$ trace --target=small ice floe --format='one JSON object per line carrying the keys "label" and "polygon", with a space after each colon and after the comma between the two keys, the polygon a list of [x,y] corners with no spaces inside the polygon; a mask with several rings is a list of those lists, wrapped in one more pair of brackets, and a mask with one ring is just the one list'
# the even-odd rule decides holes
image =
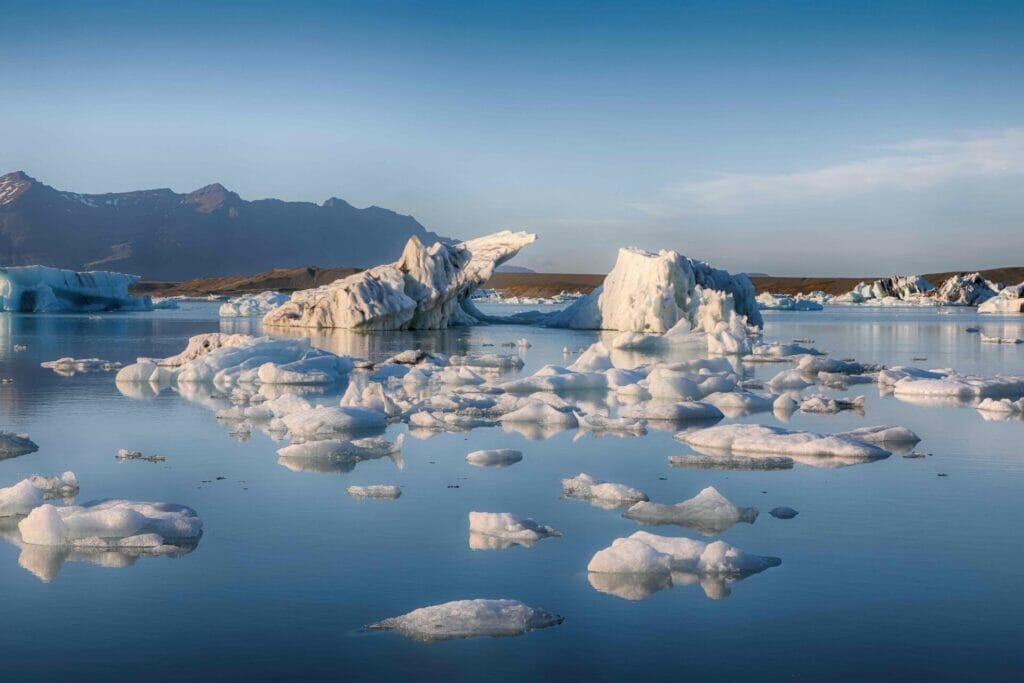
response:
{"label": "small ice floe", "polygon": [[572,353],[568,346],[563,346],[562,350],[562,354],[565,355],[569,355]]}
{"label": "small ice floe", "polygon": [[523,349],[527,348],[531,348],[532,346],[528,339],[524,338],[519,338],[515,343],[516,347]]}
{"label": "small ice floe", "polygon": [[888,457],[890,452],[872,444],[844,435],[827,436],[809,432],[792,431],[776,427],[756,424],[731,424],[678,433],[675,438],[703,453],[735,453],[755,455],[785,455],[806,464],[821,466],[838,466],[875,460]]}
{"label": "small ice floe", "polygon": [[504,549],[517,545],[529,548],[543,538],[562,536],[559,532],[548,526],[539,524],[532,519],[520,517],[511,513],[474,512],[469,512],[469,548],[476,550]]}
{"label": "small ice floe", "polygon": [[219,311],[219,317],[249,317],[262,316],[277,307],[287,302],[291,296],[281,292],[266,291],[256,294],[247,294],[236,297],[221,305]]}
{"label": "small ice floe", "polygon": [[863,411],[863,407],[865,402],[865,396],[861,395],[852,399],[848,399],[840,397],[829,397],[822,395],[812,395],[803,399],[800,405],[800,412],[818,414],[833,414],[844,410]]}
{"label": "small ice floe", "polygon": [[401,450],[405,435],[400,433],[393,443],[382,436],[351,440],[334,439],[299,443],[283,447],[277,451],[279,464],[293,471],[326,473],[330,472],[343,473],[352,471],[359,462],[389,457],[400,470],[404,468]]}
{"label": "small ice floe", "polygon": [[487,450],[480,450],[469,453],[465,458],[466,462],[472,465],[480,467],[505,467],[521,461],[523,457],[522,452],[514,449],[491,449]]}
{"label": "small ice floe", "polygon": [[623,484],[600,481],[585,473],[581,473],[575,477],[561,480],[564,498],[585,500],[597,507],[605,509],[611,509],[630,506],[638,502],[649,501],[648,495],[637,489]]}
{"label": "small ice floe", "polygon": [[722,419],[724,415],[720,409],[709,403],[697,401],[687,401],[671,403],[660,403],[649,401],[623,407],[619,412],[621,417],[653,421],[678,422]]}
{"label": "small ice floe", "polygon": [[669,456],[669,463],[671,467],[684,468],[745,471],[793,469],[794,462],[792,458],[781,456],[750,456],[726,454],[716,455],[698,455]]}
{"label": "small ice floe", "polygon": [[707,543],[686,538],[660,536],[639,530],[629,537],[615,539],[611,546],[597,552],[588,563],[588,580],[596,590],[630,600],[640,600],[663,588],[699,582],[710,599],[717,599],[729,595],[727,584],[782,564],[779,558],[748,554],[722,541]]}
{"label": "small ice floe", "polygon": [[900,379],[892,384],[894,395],[901,400],[930,399],[953,399],[959,401],[988,398],[1019,398],[1024,396],[1024,375],[997,375],[988,377],[969,375],[962,375],[949,371],[936,377],[928,377],[908,376]]}
{"label": "small ice floe", "polygon": [[981,332],[980,337],[982,343],[999,344],[1010,344],[1008,345],[1024,344],[1024,339],[1018,338],[988,336]]}
{"label": "small ice floe", "polygon": [[501,423],[528,423],[553,426],[567,429],[576,428],[579,421],[573,412],[560,410],[540,400],[530,400],[521,407],[498,418]]}
{"label": "small ice floe", "polygon": [[121,448],[115,455],[115,459],[121,462],[136,460],[144,461],[154,463],[166,462],[166,457],[158,454],[146,455],[139,451],[135,451]]}
{"label": "small ice floe", "polygon": [[579,426],[581,430],[599,433],[607,433],[624,435],[641,435],[646,434],[646,429],[642,421],[638,418],[622,417],[615,418],[598,414],[586,414],[578,417]]}
{"label": "small ice floe", "polygon": [[900,426],[874,425],[834,434],[834,437],[850,439],[866,443],[888,445],[912,445],[920,442],[920,437],[910,429]]}
{"label": "small ice floe", "polygon": [[468,416],[453,413],[431,412],[421,410],[409,416],[408,423],[411,430],[426,432],[466,431],[479,427],[490,426],[495,424],[494,420]]}
{"label": "small ice floe", "polygon": [[109,371],[119,370],[122,366],[121,363],[97,358],[77,359],[70,357],[65,357],[52,361],[48,361],[41,363],[41,367],[53,370],[54,372],[63,376],[72,376],[78,373]]}
{"label": "small ice floe", "polygon": [[379,484],[375,485],[367,485],[363,486],[351,485],[346,488],[346,491],[349,496],[356,499],[396,499],[400,497],[402,493],[400,487],[396,485],[390,485]]}
{"label": "small ice floe", "polygon": [[713,405],[721,410],[726,416],[733,417],[771,410],[777,397],[773,395],[763,395],[744,390],[735,390],[726,392],[716,392],[705,396],[702,400]]}
{"label": "small ice floe", "polygon": [[987,413],[991,415],[1017,415],[1024,414],[1024,398],[1019,398],[1015,401],[1008,398],[986,398],[978,404],[978,410],[983,414]]}
{"label": "small ice floe", "polygon": [[773,413],[777,416],[782,416],[787,418],[799,409],[800,403],[789,394],[782,393],[773,401],[772,408]]}
{"label": "small ice floe", "polygon": [[403,615],[382,620],[367,626],[371,630],[395,630],[405,636],[418,641],[428,642],[486,636],[491,637],[519,636],[528,632],[561,624],[565,620],[562,616],[529,606],[517,600],[499,599],[477,599],[456,601],[420,608]]}
{"label": "small ice floe", "polygon": [[19,530],[25,543],[37,545],[85,547],[115,550],[123,548],[141,548],[152,549],[167,545],[196,542],[202,534],[202,523],[195,511],[188,507],[166,503],[135,502],[124,500],[106,500],[79,506],[56,507],[48,504],[35,508],[19,524]]}
{"label": "small ice floe", "polygon": [[736,507],[713,487],[706,487],[695,497],[677,504],[668,504],[648,502],[637,502],[624,512],[623,516],[643,524],[660,525],[672,524],[686,527],[707,535],[723,532],[738,522],[754,523],[758,515],[757,507]]}
{"label": "small ice floe", "polygon": [[172,310],[180,308],[179,301],[173,297],[153,297],[151,301],[154,310]]}
{"label": "small ice floe", "polygon": [[27,515],[34,509],[43,504],[45,500],[59,498],[70,504],[79,491],[78,481],[74,473],[69,471],[57,476],[49,476],[35,475],[6,488],[0,488],[0,517],[6,517],[18,515]]}
{"label": "small ice floe", "polygon": [[755,343],[750,354],[743,356],[742,361],[746,363],[757,363],[786,362],[792,360],[794,356],[807,355],[823,355],[822,352],[812,347],[802,346],[796,343],[786,344],[778,342],[770,343],[760,343]]}
{"label": "small ice floe", "polygon": [[285,415],[280,419],[289,432],[296,437],[311,439],[321,436],[347,432],[352,433],[371,431],[383,431],[386,425],[385,415],[378,411],[350,406],[315,406],[304,410],[300,410]]}
{"label": "small ice floe", "polygon": [[468,367],[464,366],[448,367],[436,375],[443,384],[456,386],[479,385],[484,384],[486,380]]}
{"label": "small ice floe", "polygon": [[0,460],[20,456],[38,451],[38,447],[29,437],[28,433],[15,433],[0,431]]}
{"label": "small ice floe", "polygon": [[20,344],[15,344],[13,348],[16,353],[19,352],[23,352],[27,350],[29,346]]}
{"label": "small ice floe", "polygon": [[776,507],[769,511],[769,514],[773,517],[780,519],[791,519],[795,517],[799,514],[795,509],[788,507]]}

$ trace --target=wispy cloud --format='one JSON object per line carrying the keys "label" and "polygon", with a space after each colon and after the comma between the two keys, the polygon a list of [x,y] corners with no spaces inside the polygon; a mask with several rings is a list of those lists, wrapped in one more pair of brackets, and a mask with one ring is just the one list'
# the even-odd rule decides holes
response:
{"label": "wispy cloud", "polygon": [[642,211],[654,214],[685,212],[728,214],[765,206],[783,206],[885,191],[918,192],[961,180],[1004,177],[1024,174],[1024,128],[1014,128],[981,134],[967,135],[950,139],[919,139],[878,148],[875,155],[858,160],[787,173],[753,174],[723,174],[711,179],[679,184],[667,188],[657,201],[635,205]]}

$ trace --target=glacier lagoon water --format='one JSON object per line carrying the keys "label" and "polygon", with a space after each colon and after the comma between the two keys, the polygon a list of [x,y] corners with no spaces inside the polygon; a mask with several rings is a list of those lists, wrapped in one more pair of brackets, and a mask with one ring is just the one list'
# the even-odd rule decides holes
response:
{"label": "glacier lagoon water", "polygon": [[[828,433],[871,424],[900,424],[919,432],[927,458],[885,460],[838,469],[801,466],[778,472],[726,472],[669,468],[668,456],[691,452],[664,430],[638,438],[579,438],[572,432],[522,434],[490,428],[406,440],[400,467],[390,458],[361,462],[349,471],[294,471],[277,463],[277,444],[261,432],[237,441],[202,402],[175,394],[124,396],[107,372],[61,377],[38,363],[64,356],[118,359],[176,354],[192,334],[210,331],[259,332],[255,321],[218,321],[215,304],[193,303],[174,311],[102,316],[0,314],[0,376],[14,381],[0,386],[0,429],[29,432],[39,452],[0,461],[0,486],[36,473],[76,472],[82,485],[78,501],[113,497],[176,502],[196,508],[206,525],[198,548],[180,557],[71,556],[20,549],[0,527],[0,671],[5,680],[102,677],[108,680],[180,680],[201,677],[492,680],[746,679],[1018,679],[1024,669],[1021,512],[1024,487],[1024,420],[987,421],[971,406],[911,404],[881,395],[873,384],[823,393],[868,395],[864,414],[793,415],[789,427]],[[581,472],[640,488],[657,501],[679,502],[711,484],[737,505],[755,505],[762,515],[716,536],[745,551],[782,558],[782,565],[706,595],[700,584],[674,586],[633,601],[594,589],[585,568],[594,552],[640,528],[619,513],[560,498],[559,479]],[[1023,317],[980,316],[969,310],[830,308],[823,312],[767,314],[766,339],[809,339],[835,357],[983,373],[1024,373],[1024,346],[983,345],[964,329],[975,324],[989,335],[1024,337]],[[477,597],[518,599],[565,616],[564,624],[520,637],[420,643],[392,633],[367,633],[362,626],[424,605]],[[379,359],[412,345],[448,353],[507,351],[499,345],[526,336],[526,372],[563,360],[562,347],[587,347],[598,333],[491,326],[434,333],[314,335],[314,342],[333,351]],[[468,511],[509,511],[552,526],[564,534],[528,548],[476,552],[468,547]],[[506,468],[469,467],[463,457],[472,450],[503,447],[523,450],[524,460]],[[344,494],[347,484],[399,483],[404,495],[395,501],[359,501]],[[166,455],[164,463],[115,461],[119,447]],[[766,513],[778,505],[799,510],[797,518],[779,521]],[[769,377],[788,364],[755,366],[754,377]],[[705,538],[676,527],[657,527],[655,533]],[[770,412],[734,420],[780,424]],[[386,434],[392,439],[407,428],[394,424]]]}

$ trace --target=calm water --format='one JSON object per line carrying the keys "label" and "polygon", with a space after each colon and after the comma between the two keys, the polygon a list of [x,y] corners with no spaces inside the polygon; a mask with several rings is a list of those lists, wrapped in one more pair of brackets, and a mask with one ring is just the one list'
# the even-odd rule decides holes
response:
{"label": "calm water", "polygon": [[[110,497],[168,501],[193,506],[204,520],[205,533],[196,550],[177,558],[106,558],[105,562],[22,550],[11,540],[0,540],[0,678],[7,680],[100,677],[110,680],[155,680],[205,677],[494,680],[740,679],[1018,679],[1024,671],[1021,504],[1024,487],[1024,420],[986,421],[971,406],[910,404],[880,395],[875,385],[851,386],[847,394],[867,394],[866,414],[794,415],[790,427],[828,433],[871,424],[901,424],[921,434],[926,460],[900,457],[839,469],[800,466],[781,472],[723,472],[671,469],[666,456],[689,452],[666,431],[630,438],[506,432],[497,427],[406,441],[400,465],[388,458],[363,462],[348,472],[295,472],[277,463],[278,444],[259,432],[240,442],[216,421],[205,396],[122,396],[108,372],[61,377],[38,364],[64,355],[125,361],[177,353],[190,335],[214,330],[258,332],[254,322],[219,323],[214,304],[188,304],[178,311],[104,316],[0,316],[0,376],[15,380],[0,386],[0,429],[29,432],[40,451],[0,462],[0,487],[35,473],[76,472],[82,485],[78,502]],[[781,566],[732,584],[727,599],[709,599],[700,585],[674,586],[637,602],[596,591],[585,568],[593,553],[639,528],[615,512],[560,498],[559,479],[582,472],[641,488],[655,501],[677,502],[712,484],[735,504],[759,506],[761,517],[716,536],[746,551],[783,558]],[[1024,318],[979,317],[971,311],[841,309],[766,315],[769,339],[807,338],[836,357],[984,373],[1024,373],[1024,346],[984,346],[963,328],[978,323],[987,334],[1024,337]],[[366,633],[362,625],[422,606],[475,597],[512,598],[565,615],[565,624],[514,638],[418,643],[392,633]],[[380,359],[411,345],[449,353],[503,351],[499,344],[527,336],[526,372],[563,360],[562,347],[586,347],[598,334],[499,326],[422,334],[320,335],[314,342],[333,351]],[[467,514],[471,510],[513,512],[555,527],[565,535],[524,550],[470,551]],[[520,448],[524,461],[502,469],[470,467],[463,458],[472,449]],[[347,484],[400,483],[404,493],[398,501],[357,501],[344,494]],[[167,455],[166,463],[116,462],[119,447]],[[801,514],[785,522],[766,514],[773,506],[794,506]],[[755,367],[756,377],[770,377],[788,364]],[[736,419],[779,424],[771,412]],[[656,534],[698,536],[674,527],[658,527]],[[393,424],[386,434],[392,439],[407,427]]]}

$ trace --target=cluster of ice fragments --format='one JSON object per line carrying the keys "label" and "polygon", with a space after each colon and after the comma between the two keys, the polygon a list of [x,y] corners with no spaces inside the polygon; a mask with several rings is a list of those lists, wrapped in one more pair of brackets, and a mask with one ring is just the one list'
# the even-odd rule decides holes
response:
{"label": "cluster of ice fragments", "polygon": [[289,301],[289,295],[279,292],[265,291],[260,293],[242,295],[231,299],[220,306],[219,311],[219,317],[255,317],[262,316],[271,310]]}
{"label": "cluster of ice fragments", "polygon": [[821,305],[840,305],[861,304],[879,306],[979,306],[980,312],[1021,312],[1022,306],[1007,301],[1015,298],[1012,292],[1000,302],[990,305],[986,304],[1000,293],[1000,285],[989,281],[979,273],[953,274],[937,287],[920,275],[893,276],[868,282],[861,282],[850,291],[842,295],[832,296],[819,292],[789,296],[764,293],[757,298],[763,310],[820,310]]}
{"label": "cluster of ice fragments", "polygon": [[129,287],[139,280],[139,276],[103,271],[79,272],[37,265],[14,267],[0,267],[0,310],[13,312],[30,313],[66,311],[83,311],[152,310],[152,302],[148,296],[137,297],[129,294]]}
{"label": "cluster of ice fragments", "polygon": [[530,547],[543,538],[561,536],[559,532],[548,526],[542,525],[531,519],[521,517],[510,513],[469,512],[469,548],[477,550],[505,549],[514,545]]}
{"label": "cluster of ice fragments", "polygon": [[823,310],[826,296],[822,293],[798,294],[794,295],[774,294],[767,291],[757,296],[758,307],[763,310],[810,311],[818,311]]}
{"label": "cluster of ice fragments", "polygon": [[1024,313],[1024,283],[1003,288],[997,296],[990,298],[979,305],[978,310],[979,313]]}

